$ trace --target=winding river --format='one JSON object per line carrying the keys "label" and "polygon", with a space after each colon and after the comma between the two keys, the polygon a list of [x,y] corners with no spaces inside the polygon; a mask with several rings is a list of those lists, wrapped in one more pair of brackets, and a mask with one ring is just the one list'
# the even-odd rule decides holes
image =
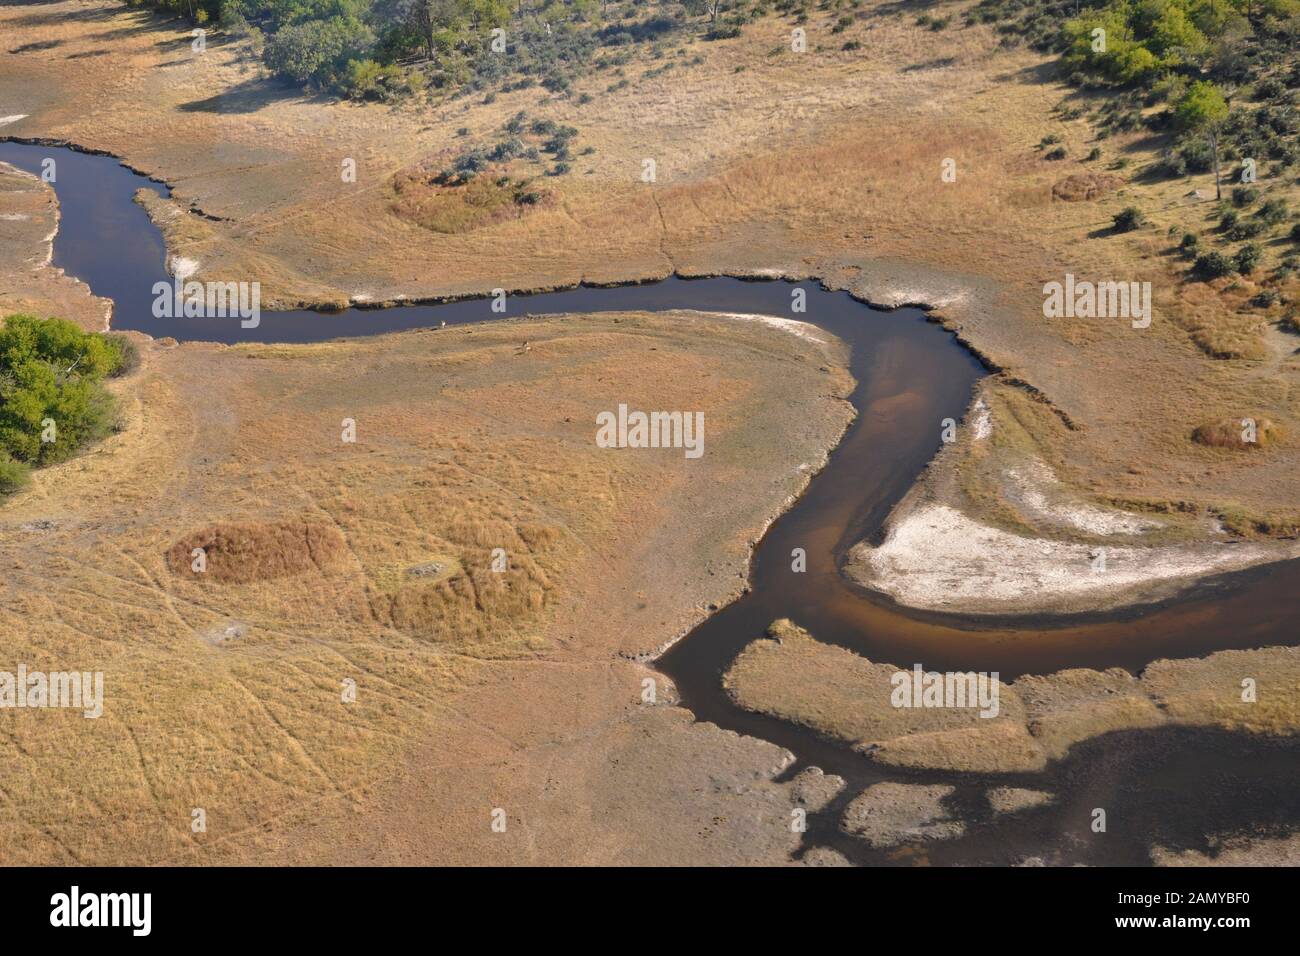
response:
{"label": "winding river", "polygon": [[[826,466],[791,509],[773,523],[753,554],[749,592],[703,622],[657,661],[696,718],[785,746],[798,758],[786,776],[812,765],[847,778],[846,790],[822,812],[811,814],[803,848],[830,846],[859,863],[908,862],[908,858],[874,852],[836,826],[845,804],[872,781],[945,782],[958,788],[951,802],[971,824],[963,838],[927,845],[926,856],[933,863],[1010,863],[1039,857],[1062,863],[1145,864],[1150,845],[1205,850],[1211,835],[1283,833],[1300,828],[1300,740],[1256,738],[1205,729],[1171,728],[1113,733],[1083,743],[1041,774],[991,775],[887,769],[799,725],[741,710],[722,689],[721,676],[740,651],[778,618],[789,617],[824,642],[840,645],[874,660],[938,670],[999,671],[1003,679],[1073,667],[1140,669],[1157,658],[1193,657],[1219,650],[1295,643],[1300,623],[1300,561],[1203,580],[1192,595],[1115,614],[1059,618],[995,620],[912,613],[857,589],[838,570],[848,546],[879,532],[886,516],[937,450],[941,419],[961,419],[982,369],[972,355],[917,309],[879,313],[845,294],[804,282],[809,310],[801,316],[850,345],[856,418]],[[511,295],[504,315],[491,312],[486,299],[321,313],[308,311],[263,312],[260,327],[245,331],[236,319],[154,318],[151,309],[153,283],[167,280],[163,237],[132,197],[142,187],[169,196],[169,188],[138,175],[111,158],[53,146],[0,141],[0,160],[39,175],[45,158],[55,158],[61,218],[53,262],[114,302],[113,327],[184,340],[305,342],[531,314],[684,309],[788,315],[791,283],[715,278]],[[997,785],[1030,786],[1057,794],[1054,805],[993,820],[981,794]],[[1091,807],[1108,807],[1109,833],[1100,836],[1089,831]],[[796,546],[807,551],[807,572],[794,576],[789,555]]]}

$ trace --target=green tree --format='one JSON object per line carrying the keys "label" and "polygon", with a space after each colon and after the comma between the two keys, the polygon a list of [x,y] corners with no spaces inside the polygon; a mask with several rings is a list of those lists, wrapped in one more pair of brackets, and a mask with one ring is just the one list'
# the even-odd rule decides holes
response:
{"label": "green tree", "polygon": [[24,464],[15,460],[6,452],[0,450],[0,496],[8,495],[20,490],[26,485],[29,479],[29,468]]}
{"label": "green tree", "polygon": [[263,55],[265,63],[272,71],[300,83],[313,82],[321,86],[333,86],[345,68],[348,60],[362,57],[374,42],[374,35],[367,26],[354,18],[334,17],[328,20],[311,21],[283,26],[267,40]]}
{"label": "green tree", "polygon": [[1206,137],[1213,155],[1216,184],[1216,198],[1222,199],[1218,139],[1220,130],[1228,117],[1229,109],[1223,94],[1212,81],[1201,80],[1192,83],[1177,104],[1174,111],[1175,124],[1182,130]]}
{"label": "green tree", "polygon": [[[83,331],[72,323],[58,319],[41,320],[29,315],[12,315],[0,330],[0,454],[6,462],[12,459],[35,466],[66,459],[87,442],[103,436],[109,431],[114,402],[100,382],[119,367],[123,359],[122,347],[108,338]],[[12,477],[14,469],[6,464],[5,472]]]}

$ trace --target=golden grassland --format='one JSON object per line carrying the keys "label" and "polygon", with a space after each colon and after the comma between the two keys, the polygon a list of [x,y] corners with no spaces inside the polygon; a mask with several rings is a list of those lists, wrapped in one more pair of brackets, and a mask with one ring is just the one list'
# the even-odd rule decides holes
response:
{"label": "golden grassland", "polygon": [[[4,862],[646,862],[782,860],[791,847],[788,787],[771,783],[780,748],[691,723],[680,709],[639,704],[646,669],[630,659],[652,652],[742,585],[749,540],[803,481],[848,420],[841,358],[771,330],[680,315],[552,319],[307,346],[144,345],[145,368],[118,384],[128,427],[82,457],[37,474],[32,488],[0,510],[0,620],[7,662],[105,670],[107,714],[25,713],[0,744],[13,771],[0,789]],[[1078,497],[1170,514],[1170,535],[1195,534],[1211,511],[1239,534],[1288,534],[1297,486],[1296,339],[1252,301],[1257,279],[1187,284],[1168,235],[1211,216],[1207,178],[1149,183],[1136,174],[1161,145],[1134,133],[1097,143],[1085,119],[1062,120],[1059,105],[1079,102],[1034,53],[1002,50],[988,27],[929,31],[883,2],[834,39],[820,14],[809,21],[810,53],[789,51],[789,22],[771,17],[732,40],[687,47],[704,59],[665,74],[639,62],[620,91],[600,75],[577,83],[591,103],[531,91],[388,107],[331,102],[266,81],[244,43],[212,43],[201,58],[190,54],[187,27],[101,0],[0,7],[0,30],[32,44],[0,60],[0,115],[28,113],[0,134],[62,138],[110,152],[175,186],[175,200],[142,199],[175,253],[198,261],[200,278],[260,280],[266,306],[373,301],[705,273],[813,275],[879,303],[925,302],[999,371],[981,391],[992,421],[991,441],[950,445],[925,479],[988,522],[1042,533],[1005,492],[1008,467],[1043,460]],[[1158,667],[1108,710],[1114,676],[1076,671],[1059,728],[1045,702],[1034,727],[1014,724],[987,747],[955,727],[889,738],[894,762],[924,766],[937,752],[984,767],[1040,757],[1141,714],[1232,725],[1240,716],[1208,682],[1157,695]],[[517,110],[580,128],[572,173],[546,181],[554,196],[515,217],[465,207],[396,211],[402,172],[437,167],[464,145],[489,145]],[[57,213],[49,190],[0,166],[0,310],[59,314],[101,328],[105,304],[42,264]],[[708,411],[709,471],[686,474],[680,458],[630,459],[597,453],[590,415],[617,402]],[[782,665],[760,707],[832,732],[862,701],[843,680],[868,664],[794,653],[794,640],[767,655]],[[1066,274],[1153,282],[1156,321],[1141,333],[1113,320],[1044,321],[1041,285]],[[1246,450],[1193,441],[1195,429],[1247,415],[1275,426],[1265,447]],[[181,551],[217,542],[214,558],[255,553],[269,575],[193,575]],[[1060,135],[1073,158],[1100,144],[1102,161],[1050,161],[1035,147],[1048,134]],[[1242,728],[1282,733],[1295,715],[1259,709]],[[1152,225],[1113,235],[1111,216],[1139,204]],[[487,827],[490,807],[507,808],[512,837],[499,840]],[[340,442],[341,419],[357,420],[358,442]],[[658,182],[640,182],[644,158],[657,160]],[[1264,183],[1269,194],[1295,198],[1294,183]],[[495,547],[511,556],[507,573],[490,570]],[[956,159],[957,182],[940,181],[942,159]],[[207,833],[191,831],[193,809],[207,810]],[[764,660],[751,647],[732,680]],[[344,159],[357,161],[357,183],[340,179]]]}
{"label": "golden grassland", "polygon": [[[966,2],[940,4],[954,25],[930,31],[892,4],[872,4],[841,34],[819,13],[808,21],[809,52],[790,51],[791,22],[767,17],[732,41],[688,43],[671,72],[650,58],[629,65],[624,89],[601,73],[580,80],[571,99],[530,90],[448,99],[438,93],[397,106],[354,105],[306,95],[266,80],[243,42],[215,43],[200,57],[181,42],[181,26],[99,0],[68,0],[60,4],[0,10],[0,24],[44,45],[5,59],[0,85],[31,117],[5,127],[9,134],[64,137],[124,156],[132,165],[175,184],[176,202],[148,201],[176,253],[200,262],[200,277],[257,277],[270,304],[371,301],[696,273],[755,272],[815,275],[881,302],[925,301],[1001,372],[990,388],[995,426],[1027,387],[1049,413],[1017,417],[1022,456],[1044,460],[1075,492],[1097,503],[1138,501],[1169,510],[1176,531],[1200,534],[1207,514],[1233,512],[1242,534],[1293,533],[1297,484],[1296,338],[1282,331],[1285,307],[1250,304],[1287,241],[1269,239],[1261,272],[1211,285],[1187,281],[1176,237],[1217,217],[1209,176],[1160,181],[1145,174],[1166,141],[1143,131],[1099,138],[1083,112],[1105,98],[1063,86],[1045,59],[1024,49],[1002,50],[990,26],[958,27]],[[506,216],[454,198],[430,197],[429,219],[450,231],[432,232],[394,210],[398,186],[412,169],[439,168],[458,151],[499,141],[503,124],[518,111],[578,128],[571,174],[544,178],[552,200]],[[1041,286],[1065,275],[1153,282],[1155,320],[1144,332],[1112,319],[1044,320]],[[972,472],[955,486],[972,488],[964,507],[995,523],[1020,525],[1003,491],[1006,456],[989,468],[966,462],[967,442],[939,460],[937,471]],[[1290,436],[1262,453],[1235,455],[1191,440],[1206,421],[1268,417]],[[1142,208],[1150,224],[1133,233],[1112,233],[1110,217],[1129,204]],[[1297,201],[1295,183],[1264,178],[1263,195]],[[1058,136],[1069,158],[1050,161],[1039,143]],[[640,181],[645,158],[657,162],[657,183]],[[945,158],[956,160],[957,182],[940,181]],[[357,182],[341,181],[346,158],[357,162]]]}
{"label": "golden grassland", "polygon": [[[446,821],[460,811],[465,829],[487,824],[491,805],[535,820],[536,791],[511,792],[508,781],[474,805],[475,790],[516,762],[558,748],[566,732],[583,736],[585,760],[602,762],[601,741],[629,719],[667,723],[663,733],[737,762],[771,745],[711,740],[663,715],[636,717],[643,667],[616,655],[667,640],[704,606],[737,590],[749,536],[805,478],[796,466],[820,453],[844,425],[842,373],[827,373],[822,347],[757,324],[687,315],[630,314],[540,319],[294,347],[143,344],[143,368],[117,383],[126,429],[74,460],[36,473],[31,488],[7,501],[0,515],[0,669],[103,671],[104,717],[59,710],[9,712],[0,750],[9,772],[0,788],[4,863],[138,863],[267,860],[266,845],[306,819],[329,835],[294,841],[293,852],[315,860],[356,839],[357,809],[437,748],[439,776],[463,781],[440,805],[442,828],[419,845],[427,860],[449,859],[472,844]],[[706,409],[710,455],[698,470],[671,448],[639,456],[595,447],[594,413],[617,399],[649,407]],[[612,610],[593,623],[590,600],[612,582],[623,588],[647,562],[643,546],[668,555],[660,534],[678,540],[659,588],[643,584],[641,606],[604,594]],[[819,424],[793,449],[766,433],[768,424],[796,415]],[[541,720],[522,699],[551,711],[574,694],[587,708]],[[747,468],[747,448],[787,464],[780,474]],[[804,407],[787,411],[784,389],[795,381],[810,395]],[[535,835],[484,850],[527,857]],[[193,548],[205,549],[206,571],[194,573]],[[190,829],[195,809],[206,812],[206,832]],[[356,442],[343,441],[344,419],[355,421]],[[554,835],[556,859],[573,859]]]}

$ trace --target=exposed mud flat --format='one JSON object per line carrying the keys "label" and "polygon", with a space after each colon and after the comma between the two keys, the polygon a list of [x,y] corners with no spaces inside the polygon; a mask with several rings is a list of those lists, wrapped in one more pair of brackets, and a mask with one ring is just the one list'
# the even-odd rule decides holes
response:
{"label": "exposed mud flat", "polygon": [[[969,614],[1004,614],[1103,610],[1168,598],[1205,576],[1300,557],[1300,543],[1231,543],[1222,541],[1180,546],[1100,545],[1045,537],[1030,538],[985,525],[947,504],[917,493],[891,516],[881,544],[860,543],[850,553],[845,571],[858,583],[913,608]],[[1079,513],[1077,523],[1106,528],[1095,509]],[[1117,511],[1105,516],[1125,530],[1141,530],[1121,523],[1129,517]]]}
{"label": "exposed mud flat", "polygon": [[842,828],[877,849],[892,848],[907,843],[952,839],[964,834],[964,824],[953,817],[944,805],[944,800],[954,792],[951,786],[880,783],[868,788],[847,806],[841,824]]}
{"label": "exposed mud flat", "polygon": [[1272,866],[1293,867],[1300,866],[1300,833],[1284,837],[1250,839],[1238,837],[1216,842],[1210,851],[1189,850],[1175,851],[1162,847],[1156,847],[1153,852],[1153,859],[1156,865],[1164,867],[1197,867],[1210,866],[1229,867],[1252,866]]}

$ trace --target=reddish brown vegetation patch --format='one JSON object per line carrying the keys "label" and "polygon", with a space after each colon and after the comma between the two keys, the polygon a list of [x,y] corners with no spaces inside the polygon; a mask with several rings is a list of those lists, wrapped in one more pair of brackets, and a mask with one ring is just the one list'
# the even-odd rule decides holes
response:
{"label": "reddish brown vegetation patch", "polygon": [[1053,184],[1052,191],[1054,199],[1069,202],[1088,201],[1096,199],[1117,188],[1123,183],[1123,179],[1113,175],[1093,173],[1075,173]]}
{"label": "reddish brown vegetation patch", "polygon": [[461,234],[492,224],[520,218],[533,209],[553,204],[555,196],[551,190],[537,186],[534,181],[516,179],[503,172],[488,172],[462,180],[445,180],[441,172],[423,166],[397,173],[393,179],[395,198],[390,208],[399,217],[436,232],[451,234]]}
{"label": "reddish brown vegetation patch", "polygon": [[[186,536],[174,544],[167,552],[167,562],[173,573],[188,577],[207,579],[222,583],[246,583],[269,580],[299,574],[313,569],[324,570],[338,563],[346,552],[346,544],[340,532],[334,526],[315,521],[299,520],[274,523],[216,524]],[[205,570],[199,573],[194,570],[196,549],[201,549]]]}
{"label": "reddish brown vegetation patch", "polygon": [[[1255,419],[1243,418],[1241,419],[1226,419],[1201,425],[1194,430],[1192,436],[1193,441],[1210,447],[1227,448],[1242,450],[1261,450],[1276,444],[1282,439],[1281,428],[1268,418]],[[1250,430],[1253,421],[1254,441],[1247,440]]]}

